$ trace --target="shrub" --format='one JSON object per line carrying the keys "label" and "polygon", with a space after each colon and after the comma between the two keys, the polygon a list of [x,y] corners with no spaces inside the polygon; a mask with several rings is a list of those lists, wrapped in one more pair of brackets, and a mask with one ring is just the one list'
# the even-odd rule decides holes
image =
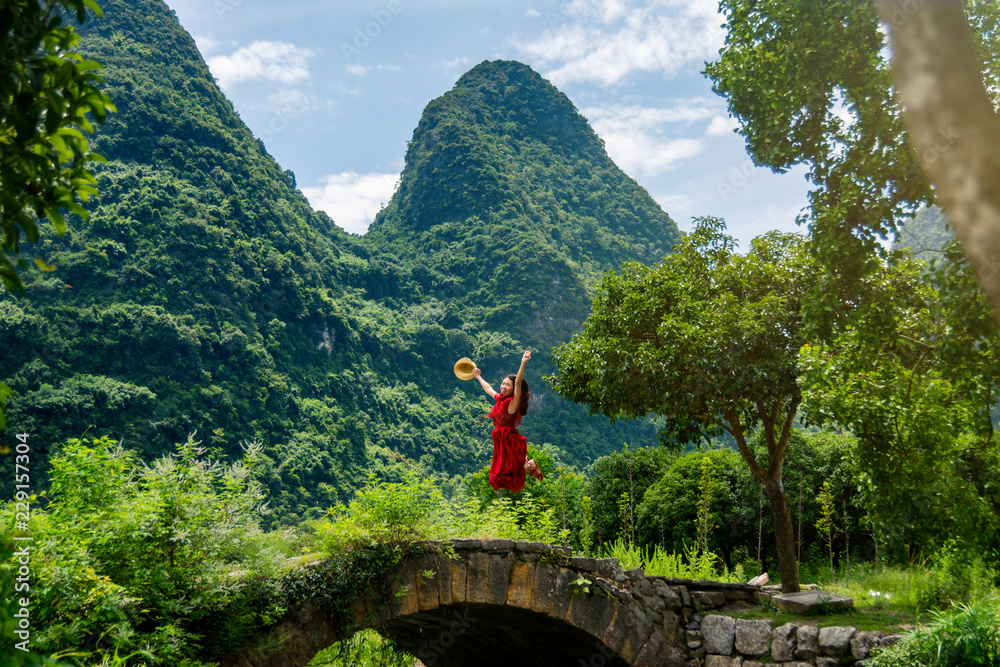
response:
{"label": "shrub", "polygon": [[984,562],[981,556],[962,549],[953,542],[948,542],[933,558],[929,576],[919,584],[917,591],[917,605],[925,609],[945,609],[953,604],[970,601],[976,598],[989,594],[996,575]]}
{"label": "shrub", "polygon": [[933,612],[934,619],[931,623],[912,632],[899,642],[876,655],[870,662],[871,667],[941,667],[994,666],[1000,664],[1000,600],[994,597],[965,604],[958,604],[949,612]]}

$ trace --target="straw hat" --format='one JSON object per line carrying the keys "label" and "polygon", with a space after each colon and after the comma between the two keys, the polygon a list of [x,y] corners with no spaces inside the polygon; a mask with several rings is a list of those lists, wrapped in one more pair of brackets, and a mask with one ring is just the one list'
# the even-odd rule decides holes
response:
{"label": "straw hat", "polygon": [[456,362],[454,369],[455,374],[459,379],[466,380],[472,379],[474,376],[475,365],[468,357],[463,357]]}

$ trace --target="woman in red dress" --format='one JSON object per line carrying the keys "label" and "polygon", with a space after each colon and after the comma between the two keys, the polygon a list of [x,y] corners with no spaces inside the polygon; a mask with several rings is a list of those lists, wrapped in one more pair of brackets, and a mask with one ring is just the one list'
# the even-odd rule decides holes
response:
{"label": "woman in red dress", "polygon": [[544,477],[537,463],[532,459],[527,459],[526,446],[528,441],[516,431],[522,416],[527,413],[530,394],[527,383],[523,379],[526,363],[531,357],[530,351],[525,351],[517,375],[508,375],[503,381],[499,392],[495,392],[491,386],[482,378],[480,369],[475,368],[473,374],[487,394],[495,400],[495,405],[487,417],[494,419],[494,427],[492,437],[494,447],[489,479],[492,487],[496,490],[504,488],[516,493],[524,488],[526,476],[530,474],[540,480]]}

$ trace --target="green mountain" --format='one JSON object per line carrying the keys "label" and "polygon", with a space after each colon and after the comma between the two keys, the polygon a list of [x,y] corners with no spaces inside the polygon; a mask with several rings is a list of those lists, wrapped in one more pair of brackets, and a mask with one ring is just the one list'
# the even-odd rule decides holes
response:
{"label": "green mountain", "polygon": [[648,194],[610,160],[601,141],[567,98],[525,64],[509,61],[483,62],[461,77],[452,90],[428,104],[409,144],[399,187],[389,204],[380,212],[365,239],[376,247],[414,261],[445,284],[464,320],[476,326],[514,332],[529,345],[546,349],[577,331],[589,312],[589,287],[598,276],[625,261],[655,261],[667,253],[678,237],[677,227]]}
{"label": "green mountain", "polygon": [[898,239],[891,246],[892,250],[910,249],[912,253],[919,255],[942,250],[945,246],[954,236],[941,209],[937,205],[920,209],[912,219],[902,223]]}
{"label": "green mountain", "polygon": [[467,474],[490,461],[486,398],[477,387],[455,379],[450,366],[461,356],[474,357],[492,380],[514,370],[525,346],[540,351],[529,378],[539,399],[521,429],[532,443],[544,443],[566,463],[581,465],[628,442],[639,445],[655,443],[655,428],[646,422],[611,425],[585,414],[586,409],[549,397],[541,380],[550,346],[576,331],[589,309],[588,289],[596,274],[627,259],[649,260],[668,250],[678,231],[640,187],[617,169],[569,101],[527,67],[514,63],[484,63],[467,74],[451,92],[430,104],[413,137],[399,190],[366,237],[349,236],[305,202],[291,173],[280,168],[220,92],[192,40],[161,0],[105,0],[104,17],[87,22],[81,52],[103,63],[107,90],[119,109],[93,142],[109,161],[97,169],[99,196],[91,199],[89,220],[74,219],[64,239],[49,233],[38,248],[58,269],[26,275],[27,297],[0,296],[0,339],[6,343],[0,378],[17,391],[8,408],[8,429],[30,434],[38,476],[51,452],[68,438],[110,435],[148,460],[171,451],[191,434],[217,457],[236,457],[247,440],[264,442],[266,481],[276,519],[291,522],[347,499],[369,472],[394,476],[413,464],[444,477]]}

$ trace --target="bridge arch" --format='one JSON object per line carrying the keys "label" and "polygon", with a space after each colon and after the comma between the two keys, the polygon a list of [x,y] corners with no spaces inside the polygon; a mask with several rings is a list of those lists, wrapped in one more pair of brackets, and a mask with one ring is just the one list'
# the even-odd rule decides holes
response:
{"label": "bridge arch", "polygon": [[[563,665],[601,667],[645,666],[680,667],[688,664],[689,653],[685,640],[685,627],[697,610],[727,602],[725,593],[691,590],[681,581],[645,576],[638,570],[623,572],[616,559],[573,558],[568,547],[508,540],[456,540],[445,543],[422,543],[391,572],[387,595],[365,593],[355,599],[347,619],[333,619],[307,599],[255,644],[223,659],[221,667],[302,667],[320,650],[363,629],[373,628],[419,658],[428,667],[538,665]],[[729,585],[734,595],[752,596],[752,592],[739,590],[740,585]]]}

